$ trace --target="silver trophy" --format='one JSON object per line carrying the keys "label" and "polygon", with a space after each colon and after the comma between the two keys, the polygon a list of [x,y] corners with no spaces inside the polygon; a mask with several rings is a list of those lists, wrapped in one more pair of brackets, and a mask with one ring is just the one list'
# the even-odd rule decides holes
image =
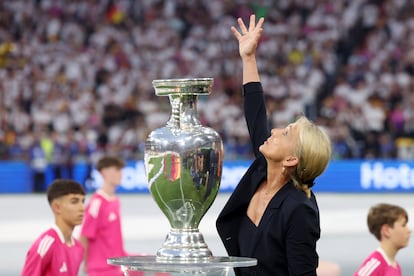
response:
{"label": "silver trophy", "polygon": [[197,100],[199,95],[207,95],[211,93],[213,82],[213,78],[198,78],[191,79],[154,80],[153,85],[157,96],[169,96],[172,111],[170,119],[165,126],[151,132],[145,143],[145,166],[148,185],[153,198],[168,220],[171,228],[162,246],[157,252],[155,256],[116,256],[107,260],[109,264],[120,266],[125,276],[129,276],[132,271],[147,271],[168,272],[179,275],[227,276],[231,268],[253,266],[257,264],[257,259],[233,256],[213,256],[198,228],[201,220],[216,198],[220,185],[223,163],[223,143],[217,132],[210,128],[201,125],[197,112]]}
{"label": "silver trophy", "polygon": [[212,92],[213,78],[196,78],[194,79],[178,79],[156,80],[152,82],[156,95],[161,96],[168,96],[171,104],[171,116],[166,125],[151,132],[145,143],[145,169],[150,192],[155,201],[169,221],[171,228],[161,248],[157,251],[156,258],[162,261],[186,262],[206,260],[213,256],[198,228],[201,220],[216,198],[220,185],[223,160],[223,145],[219,134],[214,130],[201,124],[197,112],[197,101],[199,95],[208,95]]}

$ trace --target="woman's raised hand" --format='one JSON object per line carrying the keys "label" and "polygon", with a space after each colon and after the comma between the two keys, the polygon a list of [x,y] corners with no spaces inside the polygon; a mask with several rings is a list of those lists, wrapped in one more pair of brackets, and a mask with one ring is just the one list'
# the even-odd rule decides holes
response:
{"label": "woman's raised hand", "polygon": [[260,18],[256,24],[256,19],[254,13],[250,17],[249,27],[247,28],[242,19],[238,17],[237,21],[240,29],[240,33],[235,26],[231,26],[231,30],[237,39],[239,43],[239,53],[241,57],[248,57],[254,55],[262,32],[263,31],[262,26],[264,22],[264,18]]}

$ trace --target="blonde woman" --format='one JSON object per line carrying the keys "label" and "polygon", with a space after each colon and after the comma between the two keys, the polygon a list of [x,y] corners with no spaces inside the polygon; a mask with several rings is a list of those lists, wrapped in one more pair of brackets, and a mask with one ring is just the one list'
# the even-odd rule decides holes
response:
{"label": "blonde woman", "polygon": [[238,21],[240,32],[234,27],[230,28],[239,42],[239,51],[243,66],[243,88],[245,116],[253,148],[256,158],[234,191],[217,219],[218,232],[229,255],[250,257],[258,259],[258,266],[235,269],[236,275],[270,275],[316,275],[318,263],[318,255],[316,251],[316,244],[320,236],[319,211],[315,196],[311,190],[316,178],[323,173],[330,160],[331,154],[331,146],[328,135],[304,116],[283,128],[268,129],[264,96],[257,67],[255,53],[262,31],[264,19],[260,18],[256,24],[255,15],[251,15],[248,29],[239,17]]}

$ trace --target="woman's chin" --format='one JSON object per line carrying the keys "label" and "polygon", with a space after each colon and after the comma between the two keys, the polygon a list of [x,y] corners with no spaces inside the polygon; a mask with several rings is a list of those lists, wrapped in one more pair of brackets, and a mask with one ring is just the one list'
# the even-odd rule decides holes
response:
{"label": "woman's chin", "polygon": [[266,142],[260,146],[259,147],[259,152],[263,154],[263,148],[265,147],[266,143]]}

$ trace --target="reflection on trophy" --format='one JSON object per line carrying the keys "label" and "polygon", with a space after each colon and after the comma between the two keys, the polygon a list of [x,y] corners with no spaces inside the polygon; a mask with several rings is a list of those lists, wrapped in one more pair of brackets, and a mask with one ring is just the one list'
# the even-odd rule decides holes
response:
{"label": "reflection on trophy", "polygon": [[220,184],[223,158],[223,146],[221,138],[215,130],[201,125],[197,113],[197,99],[199,95],[207,95],[211,93],[213,81],[210,77],[199,79],[186,79],[154,80],[153,85],[157,96],[168,96],[172,107],[171,116],[165,127],[160,128],[151,132],[145,144],[145,165],[149,189],[155,201],[169,221],[171,228],[162,247],[158,251],[156,257],[160,260],[197,261],[210,258],[212,254],[198,229],[199,223],[217,196]]}

